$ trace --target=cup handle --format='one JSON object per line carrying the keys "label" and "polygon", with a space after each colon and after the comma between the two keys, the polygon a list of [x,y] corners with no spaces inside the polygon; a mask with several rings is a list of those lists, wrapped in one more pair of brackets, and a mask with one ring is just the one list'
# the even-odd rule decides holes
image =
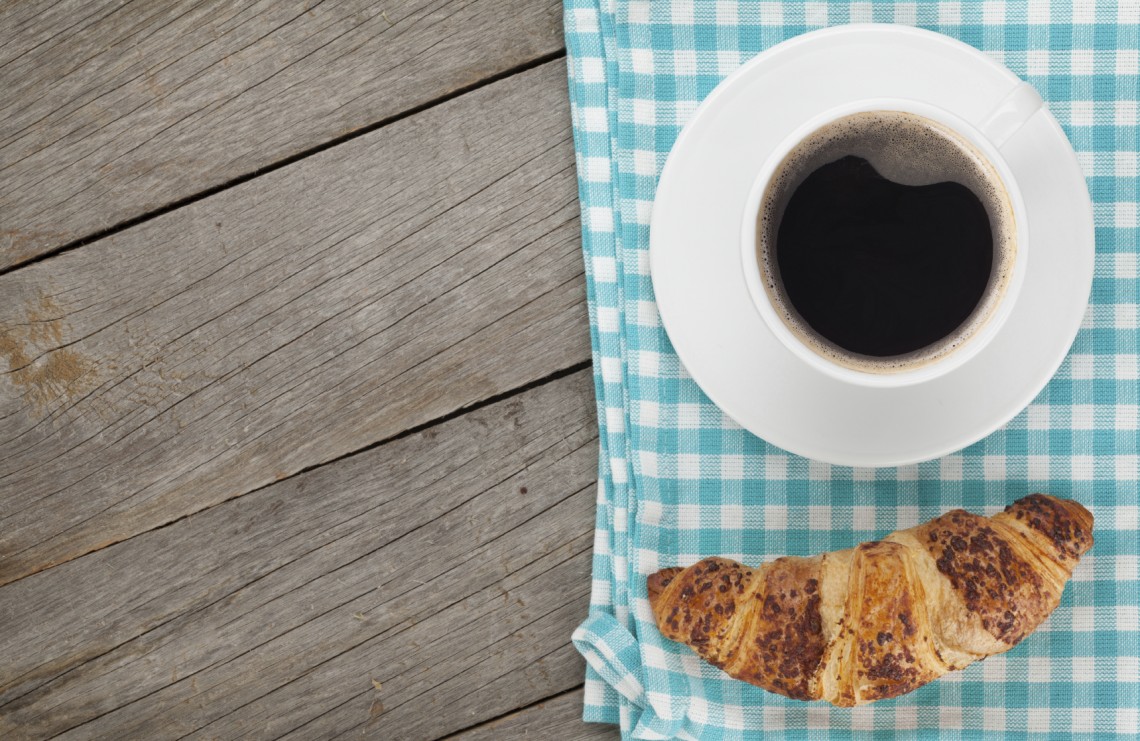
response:
{"label": "cup handle", "polygon": [[1044,106],[1044,102],[1034,87],[1022,81],[1006,95],[983,121],[979,127],[982,133],[999,149],[1037,113]]}

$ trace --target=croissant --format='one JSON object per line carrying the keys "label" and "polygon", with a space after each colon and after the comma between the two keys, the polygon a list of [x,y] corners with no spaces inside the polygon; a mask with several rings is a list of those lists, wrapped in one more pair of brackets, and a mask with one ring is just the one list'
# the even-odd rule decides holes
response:
{"label": "croissant", "polygon": [[894,532],[882,540],[809,558],[784,557],[752,569],[727,558],[707,558],[688,568],[665,568],[648,577],[648,597],[659,629],[666,638],[687,644],[702,658],[733,677],[796,700],[827,700],[836,706],[850,707],[905,694],[948,672],[1015,646],[1054,610],[1080,556],[1092,546],[1092,514],[1077,502],[1033,493],[989,518],[956,509],[917,527]]}

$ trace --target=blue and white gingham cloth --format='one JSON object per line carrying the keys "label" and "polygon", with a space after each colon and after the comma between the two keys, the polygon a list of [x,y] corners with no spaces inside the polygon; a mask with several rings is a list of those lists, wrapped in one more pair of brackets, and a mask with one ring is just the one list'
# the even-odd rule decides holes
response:
{"label": "blue and white gingham cloth", "polygon": [[[565,19],[601,445],[591,614],[573,637],[587,658],[584,719],[620,724],[624,737],[645,738],[1088,738],[1137,738],[1140,725],[1140,613],[1138,507],[1138,142],[1140,0],[1033,1],[803,2],[565,0]],[[902,23],[938,31],[978,47],[1034,85],[1066,130],[1084,169],[1095,206],[1096,270],[1090,310],[1068,358],[1047,388],[1007,426],[959,453],[919,465],[879,470],[830,466],[788,454],[743,431],[706,398],[680,364],[659,322],[648,269],[648,226],[658,174],[681,127],[720,80],[758,52],[807,30],[852,22]],[[926,520],[956,506],[987,514],[1034,490],[1075,498],[1094,511],[1096,546],[1083,559],[1053,616],[1020,646],[898,698],[851,710],[792,701],[733,680],[657,633],[647,601],[644,577],[661,567],[688,564],[714,553],[754,564],[782,554],[806,555],[847,547]]]}

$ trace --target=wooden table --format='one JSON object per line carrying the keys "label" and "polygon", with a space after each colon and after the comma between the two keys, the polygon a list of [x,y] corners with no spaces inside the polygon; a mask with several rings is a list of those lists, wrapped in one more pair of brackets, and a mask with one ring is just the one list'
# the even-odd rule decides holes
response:
{"label": "wooden table", "polygon": [[613,729],[580,723],[583,663],[568,638],[588,607],[597,439],[559,0],[207,1],[37,0],[0,8],[0,458],[0,738],[385,738],[614,738]]}

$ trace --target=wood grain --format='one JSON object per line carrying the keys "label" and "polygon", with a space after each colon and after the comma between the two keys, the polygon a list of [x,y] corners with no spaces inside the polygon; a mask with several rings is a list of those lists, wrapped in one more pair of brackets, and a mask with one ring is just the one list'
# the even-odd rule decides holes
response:
{"label": "wood grain", "polygon": [[491,85],[90,245],[0,276],[0,357],[8,361],[0,385],[0,581],[5,583],[222,502],[590,358],[564,63],[558,60]]}
{"label": "wood grain", "polygon": [[588,369],[249,494],[0,589],[0,736],[7,738],[148,738],[325,737],[364,732],[379,738],[433,738],[476,724],[581,684],[583,664],[568,636],[587,611],[597,446],[591,378]]}
{"label": "wood grain", "polygon": [[614,740],[621,738],[617,726],[602,724],[586,724],[581,721],[584,693],[583,688],[579,687],[502,717],[447,737],[449,741],[499,741],[503,739],[558,739],[562,741]]}
{"label": "wood grain", "polygon": [[491,77],[562,50],[561,3],[556,0],[337,0],[260,0],[248,3],[192,0],[152,3],[105,0],[39,0],[5,4],[0,10],[0,218],[0,268],[14,265],[103,229],[228,182]]}

